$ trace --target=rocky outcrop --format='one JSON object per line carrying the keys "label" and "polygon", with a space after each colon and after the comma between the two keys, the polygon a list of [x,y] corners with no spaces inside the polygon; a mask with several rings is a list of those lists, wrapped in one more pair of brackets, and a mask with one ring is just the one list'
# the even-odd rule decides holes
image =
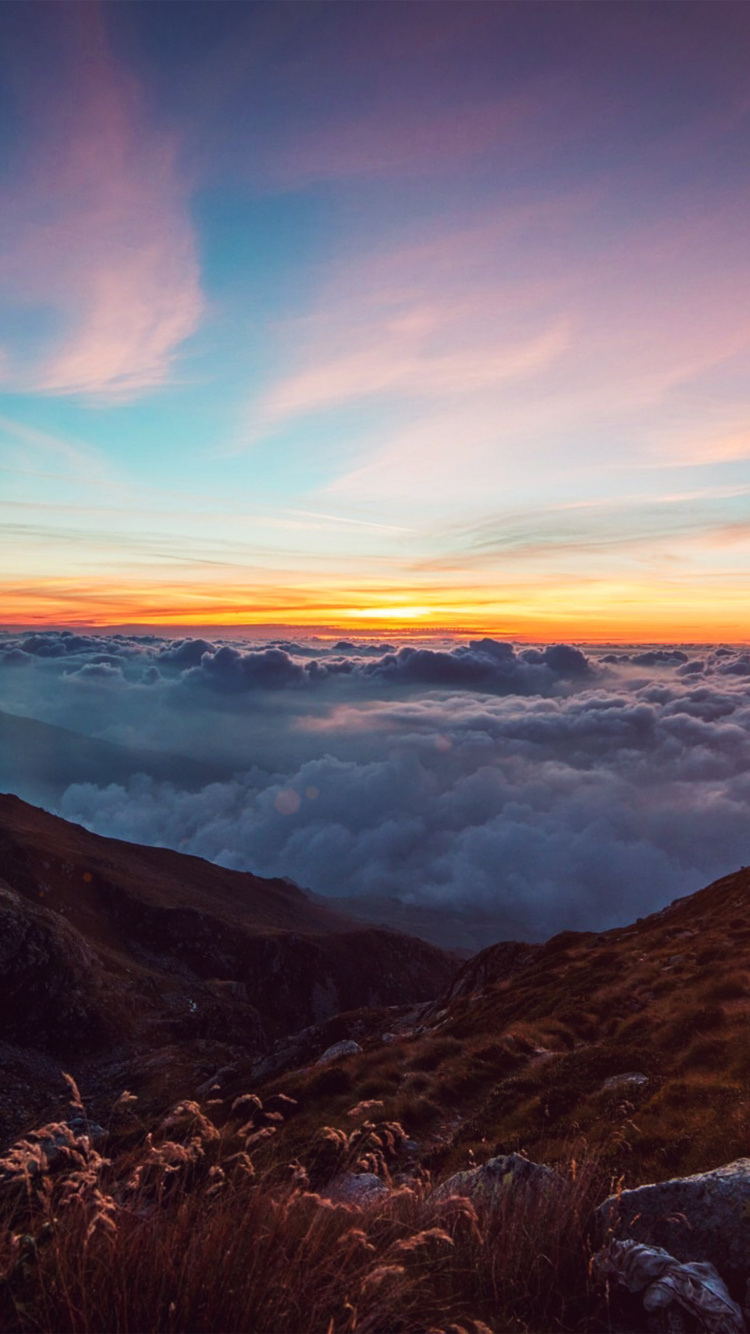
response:
{"label": "rocky outcrop", "polygon": [[714,1265],[736,1295],[743,1296],[750,1273],[750,1159],[743,1158],[711,1171],[639,1187],[608,1198],[596,1212],[601,1235],[661,1247],[681,1262],[706,1261]]}
{"label": "rocky outcrop", "polygon": [[335,1178],[325,1190],[326,1196],[334,1202],[364,1207],[384,1199],[389,1195],[389,1188],[383,1180],[372,1172],[346,1172]]}
{"label": "rocky outcrop", "polygon": [[70,1166],[74,1153],[83,1151],[87,1155],[93,1145],[103,1139],[106,1133],[103,1127],[91,1122],[84,1116],[70,1116],[68,1120],[51,1123],[30,1132],[26,1138],[12,1145],[0,1159],[0,1187],[27,1183],[29,1177],[37,1177],[63,1166]]}
{"label": "rocky outcrop", "polygon": [[107,1030],[106,1020],[97,1004],[98,992],[93,953],[81,935],[60,915],[27,901],[4,881],[0,880],[0,1041],[67,1055],[80,1049],[83,1044],[103,1038]]}

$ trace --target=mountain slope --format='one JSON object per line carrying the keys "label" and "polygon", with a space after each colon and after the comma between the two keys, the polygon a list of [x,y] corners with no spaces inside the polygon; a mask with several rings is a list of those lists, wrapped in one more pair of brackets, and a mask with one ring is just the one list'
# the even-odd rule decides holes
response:
{"label": "mountain slope", "polygon": [[[194,1070],[226,1061],[231,1046],[246,1057],[262,1055],[276,1038],[349,1008],[425,1000],[443,989],[455,969],[455,960],[431,945],[390,932],[364,927],[311,902],[292,884],[227,870],[169,850],[142,847],[99,837],[10,796],[0,796],[0,1044],[19,1052],[99,1069],[103,1059],[139,1060],[169,1047],[171,1063],[189,1071],[191,1053],[201,1056]],[[0,1090],[0,1117],[19,1119]]]}
{"label": "mountain slope", "polygon": [[[612,1171],[641,1179],[705,1169],[747,1152],[750,1128],[750,870],[745,868],[629,927],[598,934],[564,932],[541,946],[503,941],[462,964],[421,941],[357,925],[287,884],[229,871],[178,853],[108,841],[7,797],[0,799],[0,1054],[4,1068],[0,1113],[15,1127],[29,1103],[17,1090],[49,1088],[64,1059],[83,1080],[95,1108],[127,1085],[136,1088],[146,1107],[217,1084],[226,1100],[250,1091],[296,1098],[300,1108],[279,1136],[279,1150],[292,1160],[324,1124],[340,1125],[355,1102],[375,1099],[385,1120],[402,1122],[418,1144],[421,1165],[439,1172],[499,1153],[524,1150],[533,1157],[558,1159],[593,1144]],[[362,1049],[320,1068],[316,1063],[331,1043],[353,1039]]]}
{"label": "mountain slope", "polygon": [[399,1015],[362,1014],[338,1020],[337,1037],[346,1037],[358,1023],[363,1051],[341,1063],[335,1081],[306,1068],[328,1035],[315,1035],[298,1057],[290,1047],[285,1069],[256,1066],[258,1075],[268,1070],[267,1088],[297,1098],[303,1110],[285,1133],[304,1143],[320,1124],[341,1124],[347,1108],[362,1098],[380,1100],[379,1117],[400,1121],[420,1144],[423,1165],[440,1172],[497,1154],[523,1150],[539,1161],[560,1160],[594,1146],[612,1171],[634,1181],[708,1169],[749,1152],[750,1122],[750,870],[745,868],[633,925],[599,934],[564,932],[540,947],[503,942],[465,963],[439,1001]]}

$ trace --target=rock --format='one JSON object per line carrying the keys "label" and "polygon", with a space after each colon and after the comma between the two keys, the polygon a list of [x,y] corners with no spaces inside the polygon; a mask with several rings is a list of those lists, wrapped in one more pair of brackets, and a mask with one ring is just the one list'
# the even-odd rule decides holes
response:
{"label": "rock", "polygon": [[562,1180],[554,1170],[544,1165],[537,1164],[515,1153],[491,1159],[485,1164],[476,1168],[459,1172],[447,1179],[433,1193],[433,1198],[438,1200],[457,1195],[467,1197],[475,1203],[494,1204],[508,1188],[522,1187],[542,1190],[556,1187]]}
{"label": "rock", "polygon": [[632,1293],[642,1294],[643,1306],[648,1313],[664,1312],[667,1316],[667,1329],[685,1328],[680,1311],[686,1311],[706,1334],[745,1334],[745,1325],[741,1308],[730,1297],[726,1286],[713,1265],[705,1262],[681,1264],[665,1250],[631,1241],[613,1241],[594,1257],[594,1269],[605,1278],[612,1279]]}
{"label": "rock", "polygon": [[602,1091],[625,1091],[642,1087],[648,1083],[648,1077],[642,1073],[632,1072],[613,1076],[605,1080],[602,1086]]}
{"label": "rock", "polygon": [[363,1048],[355,1041],[350,1039],[346,1039],[333,1044],[324,1051],[315,1064],[318,1066],[326,1065],[337,1060],[360,1053]]}
{"label": "rock", "polygon": [[362,1207],[380,1200],[389,1194],[389,1189],[382,1179],[370,1172],[352,1173],[346,1172],[335,1178],[330,1184],[325,1193],[333,1202],[351,1204]]}
{"label": "rock", "polygon": [[[0,1186],[17,1183],[42,1174],[74,1160],[76,1166],[80,1166],[81,1156],[88,1158],[91,1146],[105,1137],[106,1131],[100,1126],[82,1117],[73,1117],[69,1121],[51,1123],[31,1132],[28,1136],[12,1145],[0,1160]],[[77,1152],[77,1162],[73,1156]]]}
{"label": "rock", "polygon": [[744,1294],[745,1284],[750,1276],[750,1159],[743,1158],[712,1171],[623,1191],[620,1196],[611,1196],[596,1210],[603,1237],[610,1233],[619,1239],[628,1239],[665,1249],[680,1262],[708,1261],[716,1267],[735,1296]]}

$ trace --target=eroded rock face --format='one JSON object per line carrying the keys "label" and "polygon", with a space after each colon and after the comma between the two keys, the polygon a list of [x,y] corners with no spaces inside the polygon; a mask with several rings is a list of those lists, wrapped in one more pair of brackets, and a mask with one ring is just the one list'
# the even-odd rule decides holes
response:
{"label": "eroded rock face", "polygon": [[627,1239],[663,1248],[681,1262],[707,1261],[715,1266],[735,1294],[744,1295],[745,1283],[750,1276],[750,1158],[742,1158],[713,1171],[642,1186],[608,1198],[596,1212],[603,1237],[609,1233],[619,1239]]}
{"label": "eroded rock face", "polygon": [[488,987],[512,977],[534,960],[541,949],[542,945],[513,941],[502,941],[483,950],[460,967],[447,990],[435,1004],[435,1010],[446,1007],[456,1000],[480,993]]}

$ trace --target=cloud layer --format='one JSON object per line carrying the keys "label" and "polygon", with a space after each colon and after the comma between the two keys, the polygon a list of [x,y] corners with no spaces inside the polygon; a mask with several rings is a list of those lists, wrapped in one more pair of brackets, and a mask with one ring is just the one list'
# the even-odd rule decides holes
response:
{"label": "cloud layer", "polygon": [[141,776],[123,784],[69,786],[59,813],[107,835],[179,848],[230,866],[269,875],[285,875],[325,895],[390,895],[415,904],[461,906],[494,915],[502,932],[538,939],[564,927],[599,928],[646,913],[750,860],[747,807],[750,796],[750,652],[731,648],[614,650],[594,655],[566,645],[531,650],[488,639],[465,645],[267,644],[48,633],[6,638],[0,643],[0,706],[60,723],[132,745],[156,745],[223,764],[227,777],[196,792]]}

